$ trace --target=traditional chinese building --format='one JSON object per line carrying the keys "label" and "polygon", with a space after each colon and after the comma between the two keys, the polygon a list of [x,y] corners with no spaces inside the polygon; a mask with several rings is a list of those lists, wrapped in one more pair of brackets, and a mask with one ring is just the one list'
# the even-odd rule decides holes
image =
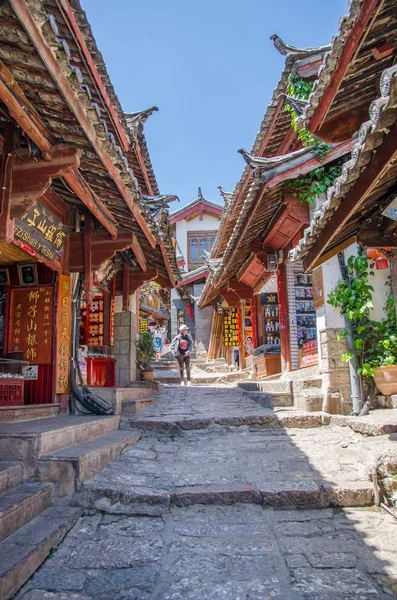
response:
{"label": "traditional chinese building", "polygon": [[139,307],[136,292],[145,281],[155,281],[167,288],[177,284],[179,275],[170,233],[167,206],[172,197],[160,195],[148,153],[143,130],[144,122],[154,110],[124,114],[118,101],[84,12],[77,0],[54,2],[8,0],[0,5],[0,168],[1,190],[0,243],[0,352],[3,359],[0,386],[0,407],[28,404],[43,414],[54,414],[60,409],[67,411],[70,386],[70,365],[73,352],[72,299],[78,285],[82,288],[81,312],[77,317],[76,344],[84,347],[85,377],[88,385],[125,385],[135,379],[135,341],[138,327]]}
{"label": "traditional chinese building", "polygon": [[[331,46],[320,49],[298,49],[287,45],[274,35],[275,46],[286,56],[286,66],[265,117],[251,153],[241,151],[248,165],[233,193],[229,195],[229,205],[222,219],[219,240],[211,256],[212,270],[199,305],[237,306],[239,317],[236,336],[244,364],[245,322],[256,347],[264,347],[264,354],[257,377],[275,373],[275,355],[279,344],[280,370],[284,372],[311,366],[305,377],[314,377],[318,392],[300,404],[303,408],[348,413],[351,409],[351,390],[348,369],[340,359],[344,343],[337,343],[336,336],[344,326],[342,317],[326,303],[326,298],[341,276],[336,253],[346,250],[346,258],[356,250],[356,245],[386,248],[385,231],[393,249],[393,223],[385,219],[395,184],[393,177],[394,146],[391,141],[395,115],[393,97],[396,26],[393,2],[351,2],[348,15],[341,20],[340,29]],[[297,186],[319,168],[336,168],[339,174],[326,194],[319,194],[309,207]],[[308,101],[288,95],[293,74],[300,75],[300,82],[314,81]],[[380,315],[388,272],[384,270],[375,273],[377,291],[374,312],[374,318]],[[357,187],[350,209],[344,193],[351,185],[353,174],[361,180],[367,172],[367,188]],[[303,137],[296,130],[316,135],[311,147],[302,147]],[[320,160],[314,151],[319,139],[329,145]],[[213,319],[219,321],[223,318],[218,308]],[[291,108],[295,114],[295,128],[291,126]],[[277,308],[268,299],[275,295]],[[387,140],[391,151],[386,156]],[[384,152],[385,162],[380,163]]]}
{"label": "traditional chinese building", "polygon": [[212,310],[207,308],[199,309],[197,303],[209,273],[206,261],[212,250],[218,231],[223,206],[204,198],[200,187],[197,198],[186,205],[170,214],[171,229],[175,245],[177,263],[181,272],[181,278],[178,288],[171,290],[171,337],[177,334],[179,326],[183,323],[188,325],[196,347],[196,351],[205,354],[209,348],[211,330]]}

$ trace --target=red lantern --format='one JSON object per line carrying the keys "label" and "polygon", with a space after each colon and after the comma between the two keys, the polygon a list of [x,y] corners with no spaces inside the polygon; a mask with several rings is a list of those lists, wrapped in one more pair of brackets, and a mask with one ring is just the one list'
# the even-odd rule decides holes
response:
{"label": "red lantern", "polygon": [[381,257],[380,257],[375,260],[375,264],[376,270],[385,270],[389,268],[389,262],[387,258],[383,256]]}

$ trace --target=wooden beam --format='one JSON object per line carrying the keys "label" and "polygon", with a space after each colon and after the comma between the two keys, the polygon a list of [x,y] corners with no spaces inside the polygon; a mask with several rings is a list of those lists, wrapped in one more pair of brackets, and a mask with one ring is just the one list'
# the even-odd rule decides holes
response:
{"label": "wooden beam", "polygon": [[397,157],[397,125],[396,123],[384,139],[383,145],[379,147],[357,181],[353,185],[348,192],[339,206],[329,220],[326,227],[318,234],[316,241],[303,261],[305,270],[311,270],[317,261],[330,243],[342,229],[356,210],[358,209],[365,199],[377,185],[379,181],[387,171],[392,160]]}
{"label": "wooden beam", "polygon": [[160,245],[161,250],[164,262],[166,267],[167,273],[172,285],[170,286],[172,287],[177,285],[177,282],[173,273],[172,267],[171,264],[165,244],[164,240],[161,240]]}
{"label": "wooden beam", "polygon": [[147,272],[138,271],[134,271],[130,270],[129,279],[129,294],[132,294],[138,289],[146,282],[156,280],[158,276],[158,271],[155,269],[148,269]]}
{"label": "wooden beam", "polygon": [[314,133],[320,128],[322,123],[325,118],[333,99],[338,91],[358,45],[361,37],[375,9],[384,0],[364,0],[359,16],[353,26],[347,39],[344,43],[343,48],[336,67],[316,109],[308,125],[309,130]]}
{"label": "wooden beam", "polygon": [[110,234],[113,239],[116,239],[117,235],[117,224],[115,219],[106,206],[93,191],[79,171],[76,171],[66,174],[63,178],[72,190],[80,199],[89,210]]}
{"label": "wooden beam", "polygon": [[146,259],[138,240],[135,234],[132,234],[132,241],[131,248],[133,251],[136,259],[143,272],[147,272],[148,268]]}
{"label": "wooden beam", "polygon": [[315,264],[313,264],[312,270],[323,264],[325,262],[357,241],[356,236],[352,236],[347,239],[339,244],[331,250],[325,253],[317,260]]}
{"label": "wooden beam", "polygon": [[161,275],[158,275],[155,280],[156,282],[157,283],[163,287],[161,288],[172,288],[173,286],[168,278]]}
{"label": "wooden beam", "polygon": [[53,48],[49,45],[26,0],[9,0],[21,23],[30,37],[38,52],[72,112],[83,129],[92,147],[113,180],[121,195],[153,248],[156,246],[156,240],[140,211],[136,195],[135,199],[124,182],[110,155],[104,150],[102,142],[96,133],[94,126],[88,117],[60,64]]}
{"label": "wooden beam", "polygon": [[130,268],[127,262],[125,260],[123,264],[122,275],[122,309],[125,313],[129,308],[129,294],[130,296],[129,287],[129,280]]}
{"label": "wooden beam", "polygon": [[[132,232],[121,230],[116,240],[112,240],[107,232],[101,231],[93,231],[91,234],[91,250],[92,270],[97,271],[103,262],[114,257],[116,253],[128,249],[132,247],[134,234]],[[71,272],[82,272],[84,269],[84,244],[83,239],[85,235],[81,232],[71,232],[68,237],[70,237],[71,249],[70,261],[69,263]]]}
{"label": "wooden beam", "polygon": [[[16,81],[0,59],[0,98],[7,107],[10,115],[41,151],[46,154],[50,154],[56,143],[54,139],[45,127],[36,111],[26,97]],[[104,204],[93,192],[79,172],[77,171],[66,174],[65,180],[71,188],[97,219],[109,232],[115,238],[117,233],[114,219]]]}
{"label": "wooden beam", "polygon": [[49,155],[47,160],[22,159],[16,158],[13,165],[13,183],[10,216],[12,218],[19,217],[29,210],[36,200],[48,190],[52,182],[53,178],[58,178],[71,171],[78,168],[80,164],[80,158],[81,152],[74,146],[67,144],[57,144],[53,148]]}

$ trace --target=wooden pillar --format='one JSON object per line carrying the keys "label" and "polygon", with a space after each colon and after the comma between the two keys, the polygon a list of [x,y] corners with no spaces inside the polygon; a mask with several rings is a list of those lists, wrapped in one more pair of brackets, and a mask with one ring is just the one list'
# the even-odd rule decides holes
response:
{"label": "wooden pillar", "polygon": [[13,222],[10,217],[11,211],[12,188],[13,166],[15,155],[13,154],[16,144],[16,128],[13,123],[8,122],[5,127],[4,142],[2,155],[2,159],[0,175],[0,238],[10,242],[13,237]]}
{"label": "wooden pillar", "polygon": [[122,305],[123,303],[122,309],[124,312],[129,310],[129,296],[130,292],[129,287],[129,275],[130,270],[129,266],[126,261],[123,262],[122,281]]}
{"label": "wooden pillar", "polygon": [[281,371],[291,371],[290,333],[289,326],[288,288],[287,287],[287,273],[286,264],[282,263],[279,268],[277,275],[280,321],[280,334],[281,356]]}
{"label": "wooden pillar", "polygon": [[92,255],[92,222],[91,215],[86,215],[84,223],[83,245],[84,265],[84,291],[85,293],[84,298],[87,303],[91,302],[93,289]]}
{"label": "wooden pillar", "polygon": [[264,313],[264,309],[261,302],[261,294],[254,295],[254,302],[253,302],[255,313],[256,335],[256,340],[255,347],[263,345],[265,340],[265,330]]}

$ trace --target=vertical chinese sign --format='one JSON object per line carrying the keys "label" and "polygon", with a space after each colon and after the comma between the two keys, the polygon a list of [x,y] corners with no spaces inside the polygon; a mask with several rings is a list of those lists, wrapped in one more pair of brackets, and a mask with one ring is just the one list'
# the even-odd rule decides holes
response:
{"label": "vertical chinese sign", "polygon": [[54,296],[52,285],[27,288],[16,288],[11,291],[10,323],[8,347],[9,352],[21,351],[24,359],[35,365],[42,364],[52,364],[52,335]]}
{"label": "vertical chinese sign", "polygon": [[55,384],[55,390],[57,394],[68,394],[70,390],[70,371],[71,349],[71,286],[70,277],[65,275],[60,274],[58,285],[58,301],[56,345]]}

